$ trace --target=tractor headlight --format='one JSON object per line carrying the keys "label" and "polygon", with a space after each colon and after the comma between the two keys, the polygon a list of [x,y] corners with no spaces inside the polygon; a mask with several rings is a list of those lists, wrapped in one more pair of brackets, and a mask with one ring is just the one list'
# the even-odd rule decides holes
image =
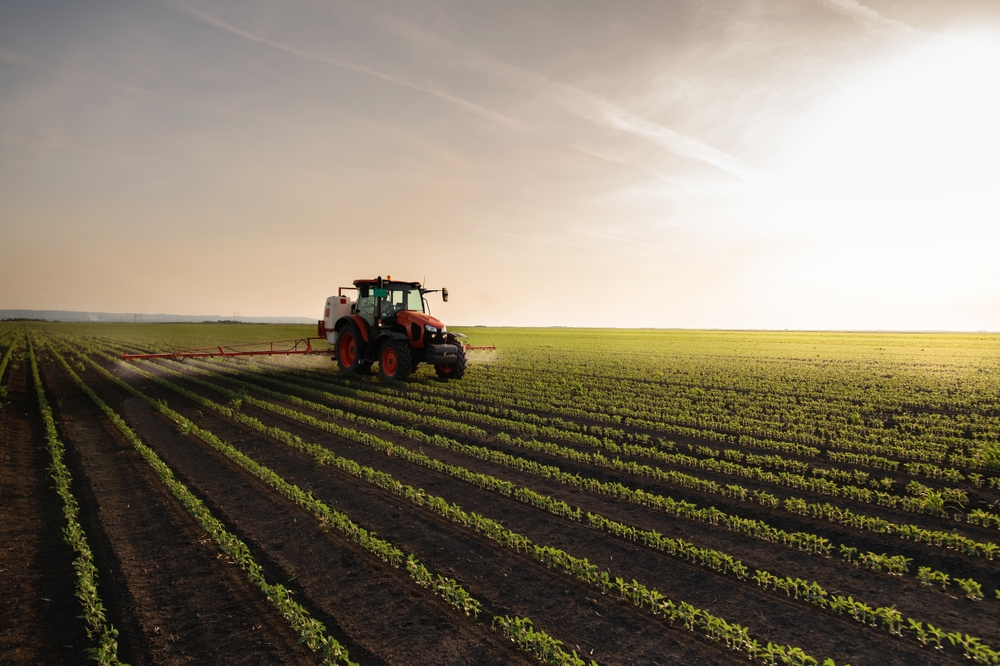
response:
{"label": "tractor headlight", "polygon": [[425,327],[424,327],[427,332],[436,333],[438,332],[438,328],[434,326],[425,323]]}

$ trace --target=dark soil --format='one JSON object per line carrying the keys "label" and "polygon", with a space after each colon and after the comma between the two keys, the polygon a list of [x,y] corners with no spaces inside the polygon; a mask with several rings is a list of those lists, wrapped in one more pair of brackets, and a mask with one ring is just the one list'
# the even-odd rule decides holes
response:
{"label": "dark soil", "polygon": [[[622,458],[655,467],[670,468],[724,484],[736,483],[751,490],[766,490],[782,499],[793,496],[817,503],[829,502],[872,517],[880,517],[893,522],[913,524],[925,529],[955,531],[979,541],[995,541],[999,538],[995,529],[952,520],[951,513],[944,516],[934,516],[883,507],[854,500],[759,482],[746,478],[714,473],[707,470],[674,466],[653,459],[623,455]],[[517,409],[522,413],[588,426],[612,427],[634,435],[664,436],[662,432],[629,425],[613,424],[594,418],[566,415],[557,411],[522,408]],[[966,509],[981,508],[991,509],[990,504],[1000,499],[1000,490],[974,486],[971,482],[958,483],[920,477],[920,483],[937,488],[946,486],[966,490],[971,500]],[[362,401],[370,395],[370,387],[355,380],[327,376],[328,383],[343,389],[346,382]],[[705,457],[688,451],[686,444],[710,446],[717,449],[720,442],[694,437],[670,437],[679,444],[678,451],[697,457]],[[897,494],[913,477],[901,472],[889,472],[882,470],[872,470],[872,477],[887,477],[895,480]],[[823,457],[817,458],[781,453],[782,457],[805,462],[822,467],[839,465]],[[470,419],[456,419],[482,429],[493,435],[503,430],[477,421],[470,412]],[[759,455],[773,452],[735,444],[726,444],[725,448]],[[541,436],[540,440],[557,442],[565,446],[588,452],[593,450],[570,441]],[[472,405],[486,405],[486,401],[463,397],[457,402]],[[412,398],[420,398],[414,387],[405,387],[401,389]],[[522,452],[521,456],[545,455]],[[286,380],[294,381],[294,376],[286,376]]]}
{"label": "dark soil", "polygon": [[[684,599],[731,620],[742,620],[753,628],[754,634],[769,640],[805,646],[854,664],[922,663],[931,655],[912,642],[893,639],[881,631],[864,628],[850,620],[805,605],[661,555],[414,466],[266,412],[248,409],[257,418],[319,443],[340,454],[388,472],[400,479],[507,524],[542,544],[554,545],[595,562],[605,562],[612,574],[644,582],[675,599]],[[499,558],[510,557],[490,544],[492,570],[477,563],[485,558],[467,534],[458,545],[452,545],[448,535],[459,529],[390,497],[376,501],[379,492],[337,472],[315,468],[311,460],[206,411],[199,417],[197,406],[156,385],[148,393],[172,400],[171,405],[289,479],[301,484],[332,505],[356,507],[365,516],[363,522],[402,547],[415,551],[429,566],[436,565],[454,574],[486,603],[510,594],[503,584],[485,582],[487,592],[474,588],[475,579],[497,579]],[[600,595],[564,577],[539,578],[539,574],[510,563],[504,565],[534,586],[546,585],[547,596],[526,600],[534,605],[531,617],[570,644],[586,648],[594,643],[573,641],[582,629],[589,634],[576,617],[549,615],[551,601],[571,610],[581,597]],[[425,453],[517,482],[580,504],[594,499],[582,493],[435,448]],[[601,513],[645,527],[650,520],[658,531],[668,533],[706,527],[666,517],[644,509],[600,497]],[[797,555],[804,577],[815,578],[806,571],[815,563],[825,564],[823,581],[832,592],[863,585],[857,570],[824,560]],[[653,655],[633,652],[637,647],[603,640],[597,643],[611,652],[593,654],[602,663],[648,662]],[[742,541],[751,561],[772,563],[775,549],[785,551],[780,546],[747,540],[718,530],[708,530],[720,541]],[[911,586],[910,596],[903,599],[920,607],[934,594]],[[592,600],[601,606],[601,616],[608,614],[611,596]],[[186,388],[218,400],[219,395],[190,383]],[[644,615],[619,600],[637,625]],[[380,433],[382,437],[416,448],[418,443]],[[898,582],[889,578],[893,600],[900,597]],[[937,660],[958,660],[954,654],[936,653]],[[942,616],[954,618],[955,604]],[[552,617],[553,625],[542,624],[541,617]],[[803,623],[802,615],[809,615],[815,620]],[[585,474],[601,477],[592,467]],[[696,662],[704,664],[705,657],[693,657]],[[672,631],[680,639],[687,632]],[[705,506],[705,497],[693,500]],[[870,603],[869,593],[861,596]]]}
{"label": "dark soil", "polygon": [[113,625],[119,630],[119,657],[132,664],[224,663],[229,664],[314,664],[315,656],[297,643],[297,636],[235,566],[231,564],[158,480],[147,465],[61,369],[50,361],[42,363],[44,378],[67,451],[67,462],[74,477],[74,493],[81,506],[81,520],[100,572],[99,589]]}
{"label": "dark soil", "polygon": [[[395,420],[400,423],[430,433],[439,432],[462,442],[498,449],[514,455],[608,482],[616,482],[685,500],[767,522],[773,526],[790,532],[799,531],[814,533],[836,542],[858,547],[861,552],[900,554],[913,558],[911,573],[919,566],[927,566],[952,573],[953,577],[973,578],[983,584],[984,591],[1000,588],[1000,562],[970,557],[945,549],[872,532],[862,531],[816,519],[768,509],[749,502],[742,502],[669,484],[664,482],[573,462],[563,458],[503,444],[491,438],[481,439],[412,422]],[[925,515],[915,514],[828,496],[785,488],[705,471],[676,467],[679,471],[723,483],[736,483],[751,489],[763,489],[782,498],[789,496],[802,497],[811,502],[822,503],[829,502],[869,516],[881,517],[893,522],[913,524],[929,529],[957,531],[982,542],[998,540],[997,530]],[[645,458],[636,461],[665,469],[672,466]],[[470,419],[467,423],[491,432],[496,430]],[[970,484],[965,484],[971,496],[978,491]],[[590,452],[584,447],[569,445],[573,448]],[[373,412],[372,417],[382,419],[386,418]],[[941,602],[940,598],[934,598],[933,605]],[[952,589],[953,594],[961,596],[957,589]],[[549,412],[546,416],[560,416]]]}
{"label": "dark soil", "polygon": [[[983,604],[992,605],[997,601],[989,599],[976,603],[970,601],[954,586],[947,592],[919,585],[913,575],[918,566],[930,566],[958,577],[970,577],[982,583],[986,592],[1000,586],[1000,572],[995,561],[967,557],[947,550],[870,532],[863,532],[813,519],[669,485],[665,483],[574,463],[564,459],[506,446],[491,439],[477,439],[449,432],[444,434],[471,444],[493,448],[605,481],[615,481],[744,516],[759,519],[786,530],[818,533],[838,543],[845,543],[878,553],[903,554],[914,559],[909,576],[900,577],[876,573],[849,565],[839,557],[810,557],[777,545],[750,539],[704,523],[680,520],[656,512],[445,450],[432,447],[426,453],[446,462],[507,479],[609,518],[674,537],[687,539],[702,547],[714,548],[740,559],[749,567],[763,569],[782,576],[791,576],[820,582],[828,592],[856,598],[877,606],[895,605],[905,615],[946,627],[974,627],[977,636],[994,644],[1000,641],[1000,624],[983,612]],[[419,446],[405,438],[397,438],[382,431],[364,429],[405,446]],[[288,420],[285,427],[309,439],[309,429]],[[275,417],[254,412],[265,421]],[[426,432],[439,432],[432,428],[420,426]],[[200,390],[196,385],[188,385],[190,390]],[[213,397],[210,391],[201,390],[208,397]]]}
{"label": "dark soil", "polygon": [[[246,542],[271,582],[281,582],[363,664],[534,664],[489,627],[494,615],[523,615],[572,649],[603,664],[745,664],[745,655],[662,621],[612,593],[606,595],[397,496],[338,471],[112,363],[104,364],[147,395],[161,400],[272,470],[422,561],[432,572],[457,579],[484,607],[479,619],[469,618],[345,538],[204,443],[180,433],[169,419],[90,369],[83,377],[149,444],[228,529]],[[120,657],[132,663],[316,663],[316,656],[299,644],[286,622],[198,527],[131,447],[53,360],[43,358],[43,373],[64,441],[84,524],[101,574],[100,589],[112,623],[120,632]],[[619,521],[731,554],[750,567],[820,582],[830,593],[850,595],[873,606],[894,605],[903,614],[1000,645],[1000,605],[991,592],[1000,585],[1000,564],[885,535],[879,535],[498,443],[497,430],[460,415],[448,418],[487,430],[487,437],[464,436],[457,429],[429,427],[404,415],[389,421],[497,450],[604,481],[615,482],[766,522],[783,530],[810,532],[866,550],[914,557],[908,576],[896,577],[852,567],[837,557],[814,556],[571,487],[374,428],[342,423],[449,463],[502,478]],[[245,405],[245,413],[492,519],[542,544],[561,548],[627,580],[635,579],[671,597],[748,626],[757,639],[800,646],[816,657],[855,664],[967,663],[956,648],[936,651],[816,607],[570,521],[281,416]],[[0,652],[14,663],[84,663],[87,642],[73,590],[72,554],[61,538],[61,506],[45,471],[47,454],[29,376],[23,367],[13,372],[0,421],[3,448],[0,469],[0,576],[5,594],[0,610]],[[680,467],[695,476],[843,506],[862,513],[995,541],[995,531]],[[974,604],[953,584],[946,593],[918,585],[913,570],[926,565],[981,582],[988,599]],[[314,372],[290,373],[357,389],[362,400],[376,387],[366,381]],[[534,414],[608,426],[599,418],[566,417],[557,410],[525,409]],[[226,402],[219,392],[166,376],[208,399]],[[205,366],[238,376],[241,362]],[[424,381],[397,387],[419,400]],[[280,403],[325,419],[326,415]]]}
{"label": "dark soil", "polygon": [[0,582],[3,592],[0,596],[0,651],[3,663],[84,665],[87,661],[85,650],[89,645],[83,621],[79,619],[81,607],[75,596],[75,573],[71,565],[75,555],[61,534],[65,523],[62,512],[62,503],[46,470],[51,465],[30,373],[24,362],[17,362],[7,378],[8,393],[0,413]]}
{"label": "dark soil", "polygon": [[[128,397],[108,381],[90,375],[87,382],[111,404],[120,404],[123,416],[189,487],[203,498],[216,517],[249,545],[258,561],[264,565],[270,579],[281,582],[297,593],[296,597],[350,649],[352,659],[365,664],[529,664],[489,628],[488,622],[470,620],[428,591],[411,582],[405,571],[388,566],[333,531],[324,534],[311,514],[291,503],[202,443],[178,434],[173,424],[138,398]],[[182,407],[175,394],[161,394],[150,388],[150,396],[167,398],[174,409]]]}

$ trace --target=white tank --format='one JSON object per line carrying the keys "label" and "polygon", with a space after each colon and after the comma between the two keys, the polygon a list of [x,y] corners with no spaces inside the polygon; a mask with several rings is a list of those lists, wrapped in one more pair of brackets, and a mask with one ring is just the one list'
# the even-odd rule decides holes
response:
{"label": "white tank", "polygon": [[343,316],[350,315],[353,303],[353,299],[348,296],[335,296],[328,297],[325,305],[324,312],[324,323],[327,341],[331,344],[335,344],[337,339],[337,334],[334,330],[335,323]]}

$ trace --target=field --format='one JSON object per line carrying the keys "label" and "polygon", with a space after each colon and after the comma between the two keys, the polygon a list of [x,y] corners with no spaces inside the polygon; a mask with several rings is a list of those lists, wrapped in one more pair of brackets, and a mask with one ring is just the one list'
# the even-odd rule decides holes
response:
{"label": "field", "polygon": [[1,558],[4,581],[0,650],[12,663],[249,664],[831,664],[1000,663],[1000,336],[985,334],[883,334],[466,328],[472,344],[497,344],[497,353],[475,352],[464,380],[444,382],[423,365],[403,384],[339,375],[327,356],[123,363],[120,352],[305,336],[309,327],[234,325],[83,325],[0,322]]}

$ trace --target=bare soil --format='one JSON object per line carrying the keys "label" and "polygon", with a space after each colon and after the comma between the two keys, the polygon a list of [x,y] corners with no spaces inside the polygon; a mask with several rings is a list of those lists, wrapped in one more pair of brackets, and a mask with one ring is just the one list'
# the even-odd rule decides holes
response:
{"label": "bare soil", "polygon": [[47,472],[51,459],[45,447],[44,431],[28,369],[23,362],[15,362],[8,376],[8,393],[0,413],[0,586],[3,590],[0,600],[0,651],[6,664],[86,664],[87,639],[83,623],[75,619],[80,613],[80,606],[74,595],[75,575],[72,564],[75,554],[62,538],[64,523],[61,501]]}
{"label": "bare soil", "polygon": [[[661,620],[612,593],[606,594],[338,469],[319,465],[309,456],[208,409],[117,364],[98,361],[151,398],[158,399],[369,530],[419,558],[432,572],[457,579],[484,606],[478,618],[468,617],[327,526],[200,440],[179,432],[175,424],[141,400],[89,369],[83,375],[89,386],[117,411],[224,524],[248,545],[270,581],[279,582],[350,651],[352,659],[366,665],[425,664],[536,664],[490,628],[493,615],[524,615],[567,647],[602,664],[746,664],[746,655]],[[54,360],[42,354],[42,373],[64,442],[84,525],[100,572],[100,590],[111,621],[120,632],[120,657],[132,664],[312,664],[318,661],[265,599],[167,491],[138,454]],[[757,639],[804,647],[812,655],[858,666],[966,662],[956,650],[934,651],[841,616],[551,514],[265,410],[244,406],[244,413],[494,520],[542,545],[556,546],[626,580],[637,580],[676,601],[685,601],[749,628]],[[4,591],[0,605],[0,653],[13,664],[84,664],[88,644],[73,591],[72,553],[62,538],[61,504],[52,487],[40,417],[27,369],[16,366],[6,380],[10,390],[0,414],[0,576]],[[618,521],[729,553],[751,567],[820,582],[830,593],[851,595],[872,605],[895,605],[903,614],[1000,644],[1000,615],[962,598],[918,585],[912,574],[901,578],[854,568],[837,557],[813,556],[571,487],[374,428],[344,424],[446,462],[505,479]],[[401,416],[389,421],[506,452],[604,481],[616,482],[768,522],[781,529],[815,533],[862,549],[914,557],[913,566],[929,566],[977,579],[987,591],[1000,586],[1000,565],[933,547],[845,527],[500,444],[489,427],[487,437],[473,437]],[[849,503],[859,512],[932,527],[934,519]],[[164,374],[199,395],[225,403],[220,393]],[[364,382],[316,373],[310,375],[365,392]],[[962,532],[986,540],[987,531],[960,525]],[[259,396],[323,419],[327,415]],[[452,422],[484,426],[459,414]],[[557,410],[535,413],[563,417]],[[405,386],[417,398],[419,386]]]}
{"label": "bare soil", "polygon": [[[295,591],[297,600],[326,625],[333,635],[348,646],[352,659],[364,664],[477,664],[528,663],[484,623],[471,621],[428,591],[411,582],[406,572],[383,563],[334,531],[324,532],[313,517],[201,442],[178,434],[173,424],[139,399],[128,395],[104,379],[90,376],[87,381],[110,404],[117,404],[132,427],[235,534],[245,541],[271,578]],[[162,394],[153,386],[145,391],[153,397],[168,399],[175,410],[183,406],[174,394]],[[243,434],[225,438],[237,446]],[[182,410],[198,418],[194,409]]]}
{"label": "bare soil", "polygon": [[[895,605],[903,614],[946,627],[975,627],[976,635],[993,644],[1000,642],[1000,624],[983,617],[981,605],[968,600],[956,587],[947,592],[920,585],[912,575],[920,565],[951,572],[953,576],[970,577],[982,583],[985,591],[1000,587],[1000,569],[995,561],[968,557],[952,551],[876,533],[860,531],[810,518],[675,486],[662,482],[575,463],[566,459],[505,445],[491,438],[477,438],[395,418],[394,422],[430,433],[440,433],[469,444],[488,447],[607,482],[615,482],[756,519],[785,530],[809,532],[859,548],[861,552],[901,554],[913,558],[910,575],[902,577],[860,569],[834,557],[808,556],[781,546],[747,538],[708,524],[681,520],[660,513],[442,449],[424,450],[437,459],[515,482],[606,517],[734,555],[750,568],[820,582],[828,592],[857,598],[879,606]],[[362,429],[405,446],[414,446],[413,442],[373,429]],[[996,540],[995,532],[976,527],[973,536],[982,540]],[[889,518],[901,521],[922,517],[899,512]],[[300,424],[286,420],[291,430],[307,438]],[[870,506],[857,503],[850,508],[867,513]],[[262,412],[254,412],[262,421],[275,418]],[[717,474],[717,481],[732,483],[732,479]],[[812,501],[830,501],[816,495]],[[200,390],[208,397],[213,397],[211,391]],[[469,420],[470,424],[483,428],[482,424]],[[185,388],[198,391],[196,384]],[[385,418],[373,412],[373,418]],[[698,476],[710,476],[699,470]],[[287,403],[289,408],[303,409]],[[302,396],[314,401],[315,396]],[[981,603],[994,604],[988,599]],[[323,418],[321,413],[311,414]]]}
{"label": "bare soil", "polygon": [[[365,464],[494,519],[542,544],[553,545],[606,566],[613,575],[639,580],[675,599],[688,601],[723,617],[742,621],[767,640],[809,647],[817,653],[855,664],[908,664],[925,662],[931,655],[913,642],[899,640],[842,616],[835,615],[669,557],[385,455],[371,449],[262,410],[244,408],[248,414]],[[335,507],[348,506],[364,513],[364,524],[416,554],[431,567],[438,566],[458,578],[493,610],[517,612],[526,605],[537,622],[574,647],[578,645],[601,663],[672,663],[672,657],[649,652],[649,647],[612,635],[595,642],[576,638],[597,631],[580,620],[588,616],[578,599],[589,599],[606,628],[613,605],[633,616],[632,626],[638,628],[647,617],[629,604],[560,576],[540,578],[536,563],[519,564],[492,543],[475,544],[478,540],[436,516],[427,516],[390,496],[378,499],[380,492],[332,469],[316,468],[311,459],[210,412],[168,390],[133,376],[130,380],[145,385],[147,393],[170,400],[170,405]],[[822,580],[828,590],[842,594],[860,589],[859,596],[870,603],[884,586],[885,597],[909,605],[916,615],[938,601],[934,619],[949,627],[971,619],[962,612],[971,602],[953,599],[888,576],[879,577],[832,560],[791,553],[780,546],[746,539],[710,526],[674,519],[653,511],[585,493],[498,466],[378,431],[379,436],[447,461],[513,481],[625,522],[694,540],[710,533],[716,546],[728,553],[741,543],[740,556],[774,570],[775,559],[797,563],[793,570],[781,573]],[[546,595],[529,595],[515,607],[503,582],[497,582],[505,572],[506,583],[516,573],[518,586],[545,587]],[[686,632],[668,629],[658,641],[676,640],[668,652],[676,656],[685,641],[704,644]],[[635,485],[634,480],[586,467],[577,471],[606,480],[617,480]],[[184,387],[219,402],[221,395],[189,382]],[[684,660],[707,664],[712,658],[689,651]],[[566,460],[541,457],[539,461],[567,468]],[[953,654],[935,653],[934,661],[958,661]],[[737,656],[710,644],[724,661]],[[686,496],[704,506],[712,503],[703,496]],[[680,497],[679,489],[662,487],[658,490]],[[479,564],[490,550],[491,569]],[[454,546],[448,535],[457,531],[460,542]],[[546,601],[570,612],[559,615]],[[760,508],[764,520],[776,515]],[[746,516],[745,504],[732,508]],[[642,635],[642,644],[654,636]],[[527,457],[523,450],[509,451]]]}

